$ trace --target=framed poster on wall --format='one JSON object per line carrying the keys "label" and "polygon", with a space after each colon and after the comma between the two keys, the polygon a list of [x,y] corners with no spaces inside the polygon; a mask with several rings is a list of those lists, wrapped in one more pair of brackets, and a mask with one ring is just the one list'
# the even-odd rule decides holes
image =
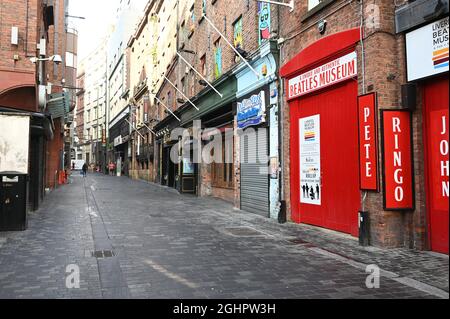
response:
{"label": "framed poster on wall", "polygon": [[1,130],[0,137],[0,173],[10,173],[27,175],[29,166],[30,121],[29,115],[6,113],[0,113],[0,126]]}
{"label": "framed poster on wall", "polygon": [[377,108],[377,97],[376,93],[370,93],[358,97],[359,143],[360,184],[360,189],[366,191],[372,191],[379,192],[378,152],[378,140],[377,119],[378,115]]}
{"label": "framed poster on wall", "polygon": [[412,116],[409,111],[401,110],[382,110],[381,116],[382,121],[383,166],[383,177],[384,209],[388,211],[411,211],[415,210],[414,173],[413,163],[412,134]]}
{"label": "framed poster on wall", "polygon": [[322,191],[321,186],[321,145],[320,122],[320,114],[308,117],[299,119],[300,137],[300,203],[321,206]]}

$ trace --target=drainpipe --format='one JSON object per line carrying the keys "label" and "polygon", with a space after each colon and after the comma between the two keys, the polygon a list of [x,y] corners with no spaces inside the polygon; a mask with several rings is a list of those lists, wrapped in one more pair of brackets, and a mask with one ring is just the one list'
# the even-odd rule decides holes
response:
{"label": "drainpipe", "polygon": [[[279,102],[278,112],[279,130],[279,151],[280,165],[281,167],[279,176],[280,184],[279,188],[280,188],[279,200],[280,200],[279,222],[284,224],[287,220],[287,209],[285,195],[285,176],[284,165],[285,161],[284,152],[284,138],[283,140],[284,132],[284,102],[283,98],[284,94],[284,81],[278,76],[279,80],[279,84],[277,89],[279,90],[278,96]],[[280,10],[280,6],[277,6],[277,15],[278,33],[278,37],[281,38],[281,27]],[[282,59],[283,45],[279,45],[278,64],[279,71],[281,67]]]}

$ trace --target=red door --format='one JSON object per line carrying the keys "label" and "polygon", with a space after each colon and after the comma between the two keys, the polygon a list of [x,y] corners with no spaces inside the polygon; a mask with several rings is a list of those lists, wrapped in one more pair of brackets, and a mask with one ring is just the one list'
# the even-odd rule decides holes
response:
{"label": "red door", "polygon": [[[291,184],[293,221],[310,224],[351,234],[354,236],[358,236],[358,212],[360,205],[358,145],[357,81],[351,80],[341,84],[337,85],[320,93],[304,97],[291,103]],[[320,205],[305,204],[300,201],[303,191],[300,186],[300,173],[301,169],[300,158],[299,124],[300,119],[309,117],[320,114],[320,138],[322,193]]]}
{"label": "red door", "polygon": [[449,112],[448,108],[449,102],[449,79],[445,77],[437,80],[431,81],[424,85],[424,110],[425,126],[424,131],[426,155],[427,195],[427,208],[430,234],[431,248],[434,251],[449,254],[449,248],[449,152]]}

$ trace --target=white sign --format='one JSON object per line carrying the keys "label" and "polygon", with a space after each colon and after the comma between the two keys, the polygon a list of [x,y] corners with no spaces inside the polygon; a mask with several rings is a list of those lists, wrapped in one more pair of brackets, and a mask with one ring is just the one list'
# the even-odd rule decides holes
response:
{"label": "white sign", "polygon": [[299,119],[300,135],[300,202],[306,204],[321,205],[322,190],[321,185],[321,154],[320,131],[320,115],[316,115],[310,117]]}
{"label": "white sign", "polygon": [[29,116],[5,115],[0,114],[0,173],[5,172],[15,172],[19,174],[28,174],[29,150],[30,120]]}
{"label": "white sign", "polygon": [[355,51],[351,53],[309,71],[289,80],[288,95],[288,99],[299,97],[321,89],[338,83],[357,76],[358,69],[357,66],[357,55]]}
{"label": "white sign", "polygon": [[408,76],[408,81],[412,81],[438,74],[449,71],[449,17],[445,18],[408,33],[406,35],[407,64]]}
{"label": "white sign", "polygon": [[123,140],[121,135],[120,135],[114,139],[114,147],[116,147],[122,144],[123,144]]}

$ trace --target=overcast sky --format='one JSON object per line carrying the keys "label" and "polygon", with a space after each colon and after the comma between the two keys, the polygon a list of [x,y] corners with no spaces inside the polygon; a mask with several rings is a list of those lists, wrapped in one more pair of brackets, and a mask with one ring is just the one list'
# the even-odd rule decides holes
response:
{"label": "overcast sky", "polygon": [[120,0],[72,0],[70,3],[69,14],[73,16],[81,16],[86,18],[85,20],[73,19],[74,18],[69,19],[70,25],[76,28],[79,32],[79,40],[78,61],[80,61],[95,48],[106,33],[109,25],[114,22],[115,14]]}

